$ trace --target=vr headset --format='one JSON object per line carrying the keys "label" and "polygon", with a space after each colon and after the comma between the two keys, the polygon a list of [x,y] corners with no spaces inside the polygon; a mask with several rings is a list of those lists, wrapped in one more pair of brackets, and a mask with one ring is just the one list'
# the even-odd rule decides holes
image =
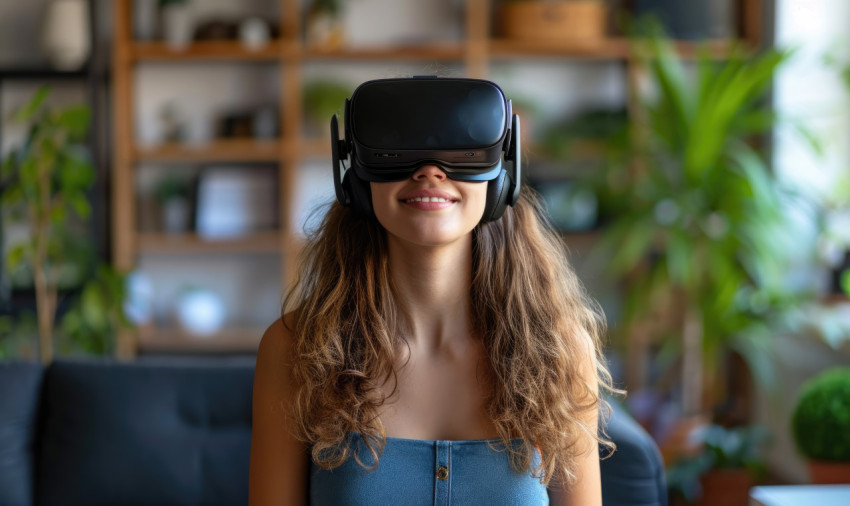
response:
{"label": "vr headset", "polygon": [[345,102],[344,117],[344,139],[340,140],[337,114],[331,118],[333,173],[337,199],[341,204],[352,207],[362,214],[373,217],[370,182],[400,181],[411,177],[419,167],[428,164],[436,165],[452,180],[488,183],[487,201],[483,221],[492,221],[501,217],[507,205],[514,205],[519,196],[521,171],[519,118],[511,111],[511,103],[496,84],[486,80],[427,76],[375,80],[362,83]]}

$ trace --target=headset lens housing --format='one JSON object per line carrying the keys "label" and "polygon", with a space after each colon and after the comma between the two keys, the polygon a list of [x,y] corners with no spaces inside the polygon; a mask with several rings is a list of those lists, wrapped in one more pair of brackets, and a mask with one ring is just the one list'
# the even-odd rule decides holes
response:
{"label": "headset lens housing", "polygon": [[353,168],[360,177],[368,181],[388,181],[406,179],[421,165],[431,163],[439,165],[452,180],[483,181],[494,179],[501,169],[501,157],[509,131],[510,105],[501,89],[494,83],[483,79],[426,78],[386,79],[365,82],[356,89],[346,107],[346,137],[351,143]]}

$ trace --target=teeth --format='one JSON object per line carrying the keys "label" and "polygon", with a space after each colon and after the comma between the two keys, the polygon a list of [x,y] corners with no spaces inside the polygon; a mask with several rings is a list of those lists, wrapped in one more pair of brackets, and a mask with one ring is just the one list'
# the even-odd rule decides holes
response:
{"label": "teeth", "polygon": [[450,200],[445,198],[437,197],[416,197],[418,198],[407,199],[404,201],[408,203],[413,202],[450,202]]}

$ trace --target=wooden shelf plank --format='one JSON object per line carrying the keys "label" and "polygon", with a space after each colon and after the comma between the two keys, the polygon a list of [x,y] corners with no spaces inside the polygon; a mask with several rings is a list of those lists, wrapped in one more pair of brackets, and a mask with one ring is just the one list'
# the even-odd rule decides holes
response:
{"label": "wooden shelf plank", "polygon": [[166,254],[231,253],[278,253],[282,251],[283,244],[279,231],[251,233],[238,238],[226,239],[207,239],[195,234],[176,234],[145,232],[137,234],[138,242],[138,252],[145,254]]}
{"label": "wooden shelf plank", "polygon": [[177,328],[166,329],[151,327],[141,327],[138,333],[138,350],[144,352],[186,353],[199,352],[256,352],[265,328],[226,328],[208,336],[197,336]]}
{"label": "wooden shelf plank", "polygon": [[614,59],[625,59],[628,55],[628,44],[627,39],[613,38],[596,41],[583,42],[579,41],[519,40],[515,39],[493,39],[489,42],[490,54],[493,59],[502,59],[525,58],[530,56],[543,57],[564,57],[607,60]]}
{"label": "wooden shelf plank", "polygon": [[284,157],[284,149],[280,140],[238,139],[220,139],[205,143],[192,144],[186,143],[167,143],[156,145],[137,145],[133,147],[133,157],[135,161],[194,161],[198,162],[215,161],[257,161],[278,162]]}
{"label": "wooden shelf plank", "polygon": [[228,61],[277,61],[281,55],[281,43],[277,40],[269,42],[266,46],[256,49],[249,49],[236,40],[232,41],[207,41],[195,42],[183,49],[175,49],[162,42],[135,42],[131,44],[130,57],[132,61]]}
{"label": "wooden shelf plank", "polygon": [[313,138],[302,138],[299,144],[299,153],[301,157],[312,158],[330,158],[332,154],[331,151],[331,142],[330,135],[327,139]]}
{"label": "wooden shelf plank", "polygon": [[462,60],[465,55],[463,45],[459,43],[431,43],[413,46],[384,46],[336,49],[326,49],[319,47],[304,47],[302,59],[309,60],[375,60],[379,61],[394,60]]}
{"label": "wooden shelf plank", "polygon": [[[596,60],[619,60],[627,59],[630,55],[630,41],[625,38],[609,38],[595,42],[545,41],[502,39],[494,39],[490,41],[490,50],[491,58],[495,60],[506,60],[533,57],[551,57]],[[680,41],[675,42],[675,46],[681,56],[687,59],[696,58],[701,47],[707,47],[710,54],[716,57],[722,57],[728,54],[735,45],[736,41],[720,40],[702,42]],[[747,47],[746,41],[737,41],[737,44]]]}

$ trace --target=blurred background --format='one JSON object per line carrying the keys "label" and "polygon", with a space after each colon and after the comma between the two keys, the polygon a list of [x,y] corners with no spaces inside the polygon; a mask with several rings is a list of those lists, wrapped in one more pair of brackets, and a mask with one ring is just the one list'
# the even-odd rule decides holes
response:
{"label": "blurred background", "polygon": [[265,327],[278,317],[283,293],[295,274],[298,247],[333,197],[328,121],[362,80],[426,74],[488,78],[502,86],[522,119],[526,182],[542,194],[582,281],[606,312],[609,326],[607,351],[616,382],[630,393],[621,403],[660,445],[674,501],[711,501],[705,477],[717,468],[738,468],[754,483],[811,483],[807,457],[850,461],[850,441],[838,454],[822,455],[806,448],[805,434],[850,434],[850,406],[802,405],[803,394],[823,372],[833,373],[825,387],[850,399],[850,154],[850,4],[841,0],[563,0],[169,0],[0,0],[0,359],[49,362],[66,357],[108,357],[130,362],[165,358],[252,359]]}

